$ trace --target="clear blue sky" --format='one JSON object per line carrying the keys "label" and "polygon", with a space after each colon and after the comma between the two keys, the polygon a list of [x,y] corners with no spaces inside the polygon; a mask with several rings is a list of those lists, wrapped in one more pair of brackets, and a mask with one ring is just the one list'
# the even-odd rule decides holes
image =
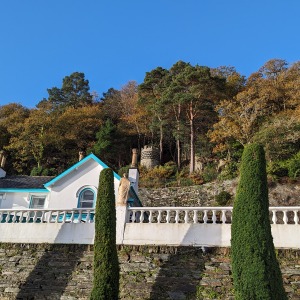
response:
{"label": "clear blue sky", "polygon": [[241,73],[247,76],[258,69],[268,60],[274,58],[286,59],[290,63],[300,60],[300,17],[300,0],[226,0],[126,0],[44,0],[2,0],[0,14],[0,105],[17,102],[29,107],[34,107],[42,98],[47,97],[47,89],[54,86],[61,87],[63,77],[76,71],[83,72],[90,83],[91,91],[95,91],[100,95],[111,87],[118,89],[130,80],[136,80],[139,84],[143,81],[145,73],[159,66],[169,68],[179,60],[211,67],[226,65],[234,66]]}

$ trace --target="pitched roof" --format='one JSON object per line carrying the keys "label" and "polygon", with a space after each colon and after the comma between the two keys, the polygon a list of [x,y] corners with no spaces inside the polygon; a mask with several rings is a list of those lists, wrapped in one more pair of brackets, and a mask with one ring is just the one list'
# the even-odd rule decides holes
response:
{"label": "pitched roof", "polygon": [[[71,172],[76,169],[81,165],[92,159],[102,166],[104,168],[108,168],[108,166],[96,156],[92,153],[90,154],[81,160],[65,171],[51,180],[52,181],[47,182],[44,186],[47,188],[52,185],[59,180],[64,177]],[[118,173],[113,172],[115,178],[119,180],[122,178],[117,174]]]}
{"label": "pitched roof", "polygon": [[17,175],[15,176],[8,176],[1,178],[0,179],[0,189],[45,189],[44,184],[48,182],[54,178],[53,176],[33,176]]}

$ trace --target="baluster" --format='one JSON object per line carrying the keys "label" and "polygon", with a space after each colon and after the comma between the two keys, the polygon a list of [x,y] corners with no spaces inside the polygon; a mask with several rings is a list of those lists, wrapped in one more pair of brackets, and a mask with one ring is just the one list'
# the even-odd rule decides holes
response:
{"label": "baluster", "polygon": [[212,223],[215,224],[216,224],[216,219],[217,221],[216,214],[216,210],[212,210],[213,215],[212,216]]}
{"label": "baluster", "polygon": [[82,219],[82,212],[83,211],[79,210],[78,223],[80,223]]}
{"label": "baluster", "polygon": [[158,211],[157,223],[161,223],[161,210]]}
{"label": "baluster", "polygon": [[222,213],[221,220],[224,225],[226,222],[226,210],[222,210]]}
{"label": "baluster", "polygon": [[22,223],[23,221],[23,213],[25,212],[21,211],[20,213],[20,217],[19,222]]}
{"label": "baluster", "polygon": [[198,221],[197,210],[193,210],[193,223],[197,223]]}
{"label": "baluster", "polygon": [[203,219],[204,224],[207,224],[208,217],[207,214],[207,210],[204,210],[204,214]]}
{"label": "baluster", "polygon": [[30,215],[31,215],[30,211],[26,211],[27,215],[26,218],[26,222],[27,224],[30,220]]}
{"label": "baluster", "polygon": [[131,219],[133,224],[136,220],[136,211],[133,210],[132,213],[132,218]]}
{"label": "baluster", "polygon": [[17,211],[14,211],[12,221],[14,224],[16,221]]}
{"label": "baluster", "polygon": [[277,211],[278,210],[272,210],[272,223],[275,224],[277,223],[277,213],[276,215]]}
{"label": "baluster", "polygon": [[166,221],[166,223],[170,223],[170,210],[167,210]]}
{"label": "baluster", "polygon": [[294,223],[297,224],[298,224],[299,220],[298,215],[298,211],[296,210],[292,211],[294,212]]}
{"label": "baluster", "polygon": [[49,224],[52,220],[51,221],[52,217],[52,211],[49,211],[48,218],[48,222]]}
{"label": "baluster", "polygon": [[144,210],[141,210],[140,213],[141,214],[140,217],[140,223],[143,223],[144,219]]}
{"label": "baluster", "polygon": [[10,213],[11,212],[7,211],[6,222],[7,224],[9,222],[10,218]]}
{"label": "baluster", "polygon": [[66,213],[67,215],[66,211],[63,211],[62,223],[65,223],[66,221]]}
{"label": "baluster", "polygon": [[60,211],[56,211],[55,223],[58,223]]}
{"label": "baluster", "polygon": [[149,223],[153,223],[152,222],[153,213],[152,210],[150,210],[149,219]]}
{"label": "baluster", "polygon": [[285,209],[283,212],[283,218],[284,224],[287,224],[288,219],[287,216],[287,212]]}
{"label": "baluster", "polygon": [[179,223],[179,211],[177,210],[175,210],[175,223]]}
{"label": "baluster", "polygon": [[37,213],[36,209],[33,213],[33,223],[36,223],[37,215]]}
{"label": "baluster", "polygon": [[87,210],[86,223],[90,223],[90,210]]}
{"label": "baluster", "polygon": [[185,212],[184,223],[189,223],[189,219],[188,212],[186,209]]}
{"label": "baluster", "polygon": [[70,219],[71,223],[74,223],[74,210],[72,210],[71,217]]}
{"label": "baluster", "polygon": [[45,212],[43,209],[41,217],[41,223],[45,222],[44,221],[45,216]]}

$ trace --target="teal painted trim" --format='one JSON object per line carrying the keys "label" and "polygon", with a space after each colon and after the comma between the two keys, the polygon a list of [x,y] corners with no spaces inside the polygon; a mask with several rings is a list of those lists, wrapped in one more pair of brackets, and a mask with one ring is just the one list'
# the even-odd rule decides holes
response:
{"label": "teal painted trim", "polygon": [[38,193],[49,193],[49,190],[45,189],[28,189],[12,188],[8,189],[10,188],[5,189],[7,188],[2,188],[1,190],[0,188],[0,193],[12,193],[21,192]]}
{"label": "teal painted trim", "polygon": [[[78,167],[80,166],[89,160],[92,159],[102,166],[104,168],[108,168],[108,166],[104,163],[97,157],[92,153],[87,156],[65,171],[44,185],[46,188],[52,185],[59,180],[70,173]],[[119,180],[122,178],[117,174],[114,171],[114,177]]]}

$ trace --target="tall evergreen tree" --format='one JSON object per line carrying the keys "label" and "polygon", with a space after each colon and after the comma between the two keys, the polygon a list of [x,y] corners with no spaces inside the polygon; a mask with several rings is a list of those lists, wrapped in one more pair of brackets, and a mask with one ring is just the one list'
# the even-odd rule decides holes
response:
{"label": "tall evergreen tree", "polygon": [[245,147],[242,159],[240,178],[233,210],[231,247],[232,251],[232,266],[234,285],[236,300],[260,299],[267,300],[282,300],[287,299],[283,286],[281,272],[276,258],[274,246],[271,233],[271,229],[269,217],[269,207],[265,155],[262,145],[252,144]]}
{"label": "tall evergreen tree", "polygon": [[101,171],[99,181],[95,218],[95,229],[94,252],[94,277],[93,288],[90,299],[93,300],[117,300],[119,291],[119,268],[116,244],[116,214],[115,207],[114,184],[113,169],[108,168]]}

